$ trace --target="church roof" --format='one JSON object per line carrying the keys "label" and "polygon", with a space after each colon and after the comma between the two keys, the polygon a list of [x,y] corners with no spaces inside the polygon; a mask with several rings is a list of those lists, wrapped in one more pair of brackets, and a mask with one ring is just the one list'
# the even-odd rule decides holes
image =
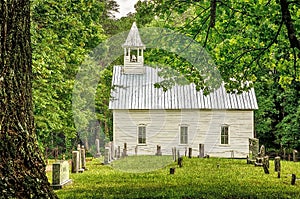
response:
{"label": "church roof", "polygon": [[158,74],[159,69],[145,66],[146,73],[137,75],[122,74],[122,66],[114,66],[112,85],[114,88],[111,93],[111,98],[109,106],[110,109],[240,109],[249,110],[258,109],[254,88],[249,91],[238,94],[227,93],[223,86],[206,96],[204,95],[202,91],[196,91],[194,84],[184,85],[176,85],[165,92],[161,89],[155,88],[154,84],[163,80]]}
{"label": "church roof", "polygon": [[142,42],[138,29],[135,22],[132,25],[132,26],[125,42],[122,46],[125,47],[145,47],[145,46]]}

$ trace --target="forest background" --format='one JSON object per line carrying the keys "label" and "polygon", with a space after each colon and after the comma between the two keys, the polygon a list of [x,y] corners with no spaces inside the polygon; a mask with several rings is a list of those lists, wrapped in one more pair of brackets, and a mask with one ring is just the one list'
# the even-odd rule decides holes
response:
{"label": "forest background", "polygon": [[[192,1],[166,0],[138,1],[135,7],[137,13],[130,13],[125,17],[118,19],[113,16],[118,9],[117,3],[112,0],[74,0],[70,1],[64,0],[49,1],[35,0],[31,4],[31,38],[33,53],[33,94],[35,125],[39,146],[49,157],[55,149],[60,154],[68,155],[79,143],[86,144],[89,140],[81,140],[74,124],[72,108],[72,95],[75,78],[80,66],[89,53],[99,44],[114,35],[129,30],[133,22],[137,22],[139,28],[146,27],[158,27],[171,29],[181,33],[200,43],[213,59],[224,81],[228,92],[238,92],[254,87],[258,102],[259,109],[255,111],[255,135],[269,150],[296,149],[300,150],[300,15],[300,1],[275,0],[237,1]],[[112,72],[112,65],[122,64],[122,56],[110,66],[99,72],[100,79],[95,99],[96,105],[97,121],[86,119],[83,123],[86,127],[88,134],[101,135],[102,144],[112,139],[112,114],[108,107],[110,96]],[[198,89],[209,89],[199,71],[177,55],[157,49],[147,49],[145,56],[145,63],[151,65],[160,64],[169,66],[191,82],[195,83]],[[157,85],[166,89],[173,84],[171,80]],[[87,103],[83,101],[83,106]]]}

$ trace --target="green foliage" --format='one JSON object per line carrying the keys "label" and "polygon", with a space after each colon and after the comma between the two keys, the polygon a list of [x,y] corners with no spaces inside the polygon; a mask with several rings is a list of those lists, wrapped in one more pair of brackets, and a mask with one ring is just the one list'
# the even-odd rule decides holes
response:
{"label": "green foliage", "polygon": [[[298,171],[299,163],[281,161],[281,178],[277,179],[277,173],[273,172],[274,165],[273,161],[270,161],[270,175],[264,174],[263,168],[251,165],[247,165],[245,160],[212,158],[206,159],[191,158],[193,159],[184,158],[182,169],[173,163],[168,166],[152,172],[142,173],[130,173],[117,170],[110,166],[104,166],[100,164],[101,160],[97,159],[87,163],[88,170],[81,174],[71,174],[70,177],[74,183],[68,186],[63,189],[56,192],[60,198],[214,198],[296,198],[300,197],[298,190],[300,185],[296,183],[295,187],[290,185],[291,178],[290,174]],[[155,159],[149,158],[147,162],[140,162],[136,161],[135,165],[145,166]],[[175,174],[170,176],[169,172],[170,167],[175,167]],[[127,157],[131,159],[137,157]],[[119,161],[124,161],[119,159],[115,164]]]}
{"label": "green foliage", "polygon": [[106,38],[100,22],[100,13],[105,10],[105,2],[93,0],[89,1],[68,1],[64,0],[54,1],[48,1],[36,0],[32,2],[32,22],[31,26],[33,57],[33,95],[36,130],[39,140],[44,146],[51,147],[55,147],[58,145],[73,147],[69,142],[65,143],[65,139],[76,138],[76,132],[74,126],[72,108],[72,95],[74,80],[78,69],[87,54],[98,44]]}
{"label": "green foliage", "polygon": [[[148,2],[138,1],[136,19],[147,26],[156,26],[176,30],[188,36],[202,44],[212,57],[222,77],[228,92],[246,90],[255,85],[258,100],[259,110],[255,112],[256,133],[263,143],[271,147],[286,146],[299,148],[298,137],[300,125],[297,114],[300,106],[298,99],[298,95],[300,76],[300,49],[296,42],[291,42],[290,38],[294,35],[300,42],[300,35],[299,4],[294,1],[289,2],[286,8],[284,4],[285,0],[279,1],[215,1],[216,14],[214,18],[212,11],[214,7],[213,1],[187,1],[156,0]],[[189,81],[195,83],[201,89],[205,88],[205,78],[201,78],[197,73],[191,73],[193,66],[174,56],[151,50],[147,56],[159,57],[156,61],[162,65],[168,65]],[[287,28],[287,23],[283,9],[288,9],[291,16],[290,26]],[[172,85],[172,79],[157,86],[163,87]],[[289,29],[292,25],[296,33],[291,34]]]}

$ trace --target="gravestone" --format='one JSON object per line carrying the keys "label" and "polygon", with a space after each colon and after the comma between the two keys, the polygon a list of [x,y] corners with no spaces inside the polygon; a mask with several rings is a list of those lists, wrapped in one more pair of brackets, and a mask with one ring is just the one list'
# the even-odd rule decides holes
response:
{"label": "gravestone", "polygon": [[283,160],[286,160],[286,149],[284,147],[283,152]]}
{"label": "gravestone", "polygon": [[265,155],[265,149],[264,145],[261,145],[260,152],[261,157],[264,157]]}
{"label": "gravestone", "polygon": [[138,150],[138,146],[136,146],[135,149],[135,154],[137,157]]}
{"label": "gravestone", "polygon": [[199,158],[203,158],[204,156],[204,144],[199,144]]}
{"label": "gravestone", "polygon": [[173,161],[177,162],[176,161],[176,147],[173,147],[172,150]]}
{"label": "gravestone", "polygon": [[124,143],[124,149],[123,147],[122,157],[126,157],[127,155],[127,143]]}
{"label": "gravestone", "polygon": [[109,164],[110,160],[110,148],[109,147],[105,147],[104,160],[104,164]]}
{"label": "gravestone", "polygon": [[95,141],[96,149],[96,153],[95,157],[100,157],[101,156],[100,149],[100,143],[99,139],[96,139]]}
{"label": "gravestone", "polygon": [[78,173],[79,171],[79,160],[80,162],[79,157],[79,151],[72,151],[72,173]]}
{"label": "gravestone", "polygon": [[114,155],[113,150],[114,152],[114,147],[113,142],[110,142],[110,161],[114,160]]}
{"label": "gravestone", "polygon": [[159,145],[157,145],[157,151],[155,155],[157,156],[161,156],[162,154],[161,150],[161,146]]}
{"label": "gravestone", "polygon": [[64,186],[72,182],[73,181],[69,179],[69,165],[68,161],[59,161],[53,164],[52,165],[52,185],[53,189],[60,189]]}
{"label": "gravestone", "polygon": [[178,164],[180,168],[183,166],[183,158],[182,157],[178,157]]}
{"label": "gravestone", "polygon": [[297,175],[293,174],[292,175],[291,185],[295,185],[296,180],[296,176]]}
{"label": "gravestone", "polygon": [[83,145],[80,151],[81,153],[80,158],[81,156],[81,161],[82,169],[84,169],[85,171],[86,167],[86,158],[85,149]]}
{"label": "gravestone", "polygon": [[82,168],[82,164],[81,157],[81,148],[80,144],[78,144],[77,149],[77,150],[79,153],[79,172]]}
{"label": "gravestone", "polygon": [[278,155],[277,158],[276,156],[274,162],[275,168],[275,172],[280,172],[281,171],[280,158]]}
{"label": "gravestone", "polygon": [[117,151],[117,158],[120,158],[121,156],[121,150],[120,146],[118,146]]}
{"label": "gravestone", "polygon": [[234,159],[234,150],[230,150],[231,154],[231,158]]}
{"label": "gravestone", "polygon": [[178,148],[177,153],[177,159],[181,157],[180,154],[180,150]]}
{"label": "gravestone", "polygon": [[297,162],[297,157],[298,151],[297,150],[293,150],[293,161],[296,162]]}
{"label": "gravestone", "polygon": [[269,168],[269,156],[265,156],[263,160],[263,164],[266,165],[267,168]]}
{"label": "gravestone", "polygon": [[253,160],[253,159],[256,160],[254,159],[258,156],[259,150],[259,139],[253,138],[249,138],[249,158]]}
{"label": "gravestone", "polygon": [[192,158],[192,148],[189,148],[189,150],[188,157],[191,158]]}
{"label": "gravestone", "polygon": [[175,168],[170,168],[170,174],[174,174],[175,172]]}
{"label": "gravestone", "polygon": [[269,170],[266,164],[263,164],[263,167],[265,174],[269,174]]}

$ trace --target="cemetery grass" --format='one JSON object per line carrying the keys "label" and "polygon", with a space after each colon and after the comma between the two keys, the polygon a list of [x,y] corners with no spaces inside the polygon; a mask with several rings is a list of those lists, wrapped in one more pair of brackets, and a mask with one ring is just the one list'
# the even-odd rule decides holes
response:
{"label": "cemetery grass", "polygon": [[[294,173],[300,177],[300,162],[293,162],[281,161],[281,178],[277,179],[277,174],[274,170],[274,162],[270,160],[270,174],[264,174],[263,167],[256,167],[246,164],[246,160],[213,158],[206,159],[190,158],[183,157],[183,167],[179,168],[175,162],[172,162],[163,168],[149,172],[141,172],[140,168],[145,167],[155,159],[155,156],[146,156],[142,157],[130,157],[116,161],[111,165],[101,165],[102,159],[95,159],[87,162],[88,171],[76,174],[69,174],[74,183],[56,191],[59,198],[300,198],[300,181],[296,182],[296,185],[291,185],[291,174]],[[168,173],[171,167],[175,168],[175,174],[171,175]],[[129,162],[135,164],[133,170],[127,170],[129,167]],[[51,180],[51,172],[48,172],[49,180]],[[168,156],[162,156],[166,157],[166,161],[170,161]]]}

